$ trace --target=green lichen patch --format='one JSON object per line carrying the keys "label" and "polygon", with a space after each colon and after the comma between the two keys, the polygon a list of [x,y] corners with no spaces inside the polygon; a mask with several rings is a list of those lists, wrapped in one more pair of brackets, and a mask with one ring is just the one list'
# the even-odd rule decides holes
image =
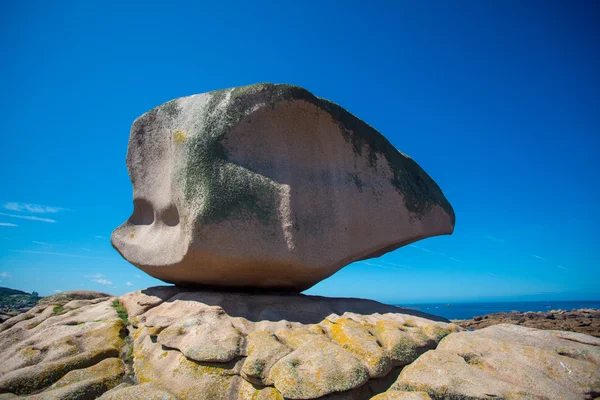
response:
{"label": "green lichen patch", "polygon": [[364,183],[356,173],[347,173],[346,176],[346,183],[353,183],[357,188],[359,192],[362,192],[365,185]]}
{"label": "green lichen patch", "polygon": [[168,116],[171,118],[174,118],[178,116],[180,111],[176,99],[170,101],[165,103],[158,107],[161,110]]}
{"label": "green lichen patch", "polygon": [[254,217],[266,224],[270,224],[276,216],[278,189],[276,184],[265,177],[233,164],[227,163],[228,156],[223,140],[227,132],[242,119],[253,103],[244,101],[243,94],[251,92],[251,88],[233,89],[226,106],[222,106],[222,102],[226,100],[227,90],[212,92],[205,111],[205,122],[198,133],[188,140],[187,147],[189,162],[184,173],[185,188],[184,193],[188,200],[203,198],[203,209],[200,215],[203,224],[215,223],[225,219],[242,219]]}
{"label": "green lichen patch", "polygon": [[[263,83],[254,85],[210,92],[210,98],[203,111],[204,117],[202,123],[196,126],[196,130],[185,143],[188,163],[183,170],[184,194],[187,201],[199,201],[204,206],[200,216],[202,223],[213,223],[228,219],[239,219],[256,218],[266,224],[271,223],[276,216],[278,193],[278,187],[276,183],[249,170],[228,162],[228,153],[224,142],[227,134],[259,104],[273,108],[279,101],[300,100],[308,102],[329,113],[338,124],[345,140],[350,143],[357,157],[365,157],[370,167],[377,170],[381,162],[386,162],[392,172],[390,182],[403,197],[406,208],[419,218],[437,204],[454,217],[452,208],[437,185],[417,163],[394,148],[392,144],[376,130],[335,103],[315,96],[306,90],[297,86]],[[159,107],[170,116],[177,113],[170,109],[176,107],[176,103],[169,102]],[[365,185],[358,176],[353,175],[348,178],[361,191]]]}

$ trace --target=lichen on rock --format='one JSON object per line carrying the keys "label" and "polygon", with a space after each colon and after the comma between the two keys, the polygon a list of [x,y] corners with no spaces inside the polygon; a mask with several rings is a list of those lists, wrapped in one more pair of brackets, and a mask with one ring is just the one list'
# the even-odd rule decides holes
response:
{"label": "lichen on rock", "polygon": [[115,230],[111,238],[113,245],[126,259],[156,278],[183,286],[201,285],[256,288],[297,292],[308,288],[353,261],[376,256],[426,237],[452,233],[454,226],[454,212],[438,186],[412,159],[396,150],[386,138],[366,123],[334,103],[317,97],[301,87],[266,83],[211,92],[172,100],[135,119],[130,135],[127,163],[134,191],[134,210],[129,220]]}
{"label": "lichen on rock", "polygon": [[[57,399],[114,399],[265,400],[302,399],[336,400],[370,399],[375,400],[510,399],[566,399],[591,398],[600,391],[600,340],[594,337],[570,332],[547,331],[502,324],[471,333],[441,318],[368,300],[326,298],[313,296],[195,290],[172,287],[156,287],[126,294],[117,300],[132,318],[133,324],[126,327],[113,306],[114,299],[75,300],[65,303],[61,314],[54,313],[52,304],[41,305],[0,333],[0,398]],[[132,349],[133,375],[129,375],[126,355],[128,346]],[[31,320],[37,321],[36,327],[27,328]]]}

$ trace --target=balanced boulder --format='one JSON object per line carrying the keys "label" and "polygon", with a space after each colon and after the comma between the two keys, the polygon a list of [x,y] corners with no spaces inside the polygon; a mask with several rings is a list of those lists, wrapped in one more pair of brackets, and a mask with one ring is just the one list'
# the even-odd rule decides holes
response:
{"label": "balanced boulder", "polygon": [[351,262],[377,256],[426,237],[453,233],[454,212],[438,186],[416,162],[396,149],[378,131],[334,103],[314,96],[303,88],[289,85],[258,84],[174,99],[137,118],[131,129],[127,158],[127,164],[133,187],[134,210],[130,218],[113,232],[111,242],[124,258],[154,277],[178,285],[204,285],[302,291],[329,276]]}

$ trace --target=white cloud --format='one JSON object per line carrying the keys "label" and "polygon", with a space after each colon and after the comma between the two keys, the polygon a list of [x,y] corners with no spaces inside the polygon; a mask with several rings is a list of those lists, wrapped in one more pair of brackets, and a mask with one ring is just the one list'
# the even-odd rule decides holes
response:
{"label": "white cloud", "polygon": [[99,273],[95,273],[97,274],[84,275],[85,278],[102,278],[106,276],[104,275]]}
{"label": "white cloud", "polygon": [[105,275],[98,273],[94,274],[88,275],[84,275],[85,278],[94,278],[90,281],[97,283],[108,286],[113,285],[113,282],[107,279]]}
{"label": "white cloud", "polygon": [[128,281],[128,282],[125,283],[125,285],[129,287],[134,285],[132,283]]}
{"label": "white cloud", "polygon": [[532,254],[532,255],[534,258],[546,261],[548,260],[546,259],[545,258],[535,254]]}
{"label": "white cloud", "polygon": [[456,262],[463,264],[465,264],[463,261],[456,258],[448,255],[444,253],[440,252],[433,251],[426,248],[425,248],[411,244],[412,245],[408,245],[408,247],[412,247],[428,253],[440,255]]}
{"label": "white cloud", "polygon": [[86,251],[90,252],[88,251],[92,251],[90,249],[86,248],[80,248],[80,250]]}
{"label": "white cloud", "polygon": [[143,278],[142,277],[141,275],[137,274],[134,276],[139,279]]}
{"label": "white cloud", "polygon": [[0,213],[1,216],[5,216],[14,218],[18,218],[28,220],[38,221],[52,223],[58,222],[55,220],[47,218],[43,218],[31,216],[19,215]]}
{"label": "white cloud", "polygon": [[114,260],[110,258],[94,257],[88,256],[84,256],[73,254],[62,253],[52,252],[41,251],[25,250],[8,250],[14,252],[26,253],[35,254],[48,255],[61,256],[75,258],[89,259],[102,260]]}
{"label": "white cloud", "polygon": [[411,268],[410,266],[402,264],[399,264],[386,262],[384,263],[392,266],[395,266],[403,268]]}
{"label": "white cloud", "polygon": [[395,270],[396,268],[379,264],[362,261],[361,263],[367,265],[379,268],[386,269]]}
{"label": "white cloud", "polygon": [[54,290],[54,293],[61,293],[64,291],[60,290]]}
{"label": "white cloud", "polygon": [[32,243],[41,245],[45,245],[54,246],[53,244],[45,243],[47,242],[36,241],[32,241]]}
{"label": "white cloud", "polygon": [[100,239],[106,239],[106,237],[98,235],[96,236],[95,237],[95,238]]}
{"label": "white cloud", "polygon": [[568,269],[568,268],[562,265],[558,265],[557,267],[561,269],[569,270]]}
{"label": "white cloud", "polygon": [[371,260],[367,260],[369,261],[360,261],[360,263],[367,265],[376,267],[384,269],[397,270],[400,268],[405,269],[410,267],[406,265],[391,263],[379,261],[375,262],[371,262]]}
{"label": "white cloud", "polygon": [[452,260],[462,264],[466,264],[463,261],[453,257],[447,255],[443,253],[438,253]]}
{"label": "white cloud", "polygon": [[67,209],[56,207],[46,206],[42,205],[21,203],[15,202],[10,202],[3,205],[4,209],[12,211],[22,212],[41,213],[55,213]]}
{"label": "white cloud", "polygon": [[0,277],[5,278],[12,278],[12,274],[11,276],[10,274],[6,272],[2,272],[1,274],[0,272]]}
{"label": "white cloud", "polygon": [[11,227],[16,227],[19,225],[11,223],[6,223],[2,222],[1,224],[0,222],[0,226]]}
{"label": "white cloud", "polygon": [[409,244],[411,245],[408,245],[408,247],[412,247],[420,250],[425,252],[432,253],[434,252],[432,251],[422,247],[417,246],[413,244]]}
{"label": "white cloud", "polygon": [[91,281],[104,285],[111,285],[113,284],[110,280],[104,279],[94,279]]}
{"label": "white cloud", "polygon": [[505,241],[505,240],[495,237],[491,235],[485,235],[484,237],[489,240],[495,242],[500,243],[504,243]]}

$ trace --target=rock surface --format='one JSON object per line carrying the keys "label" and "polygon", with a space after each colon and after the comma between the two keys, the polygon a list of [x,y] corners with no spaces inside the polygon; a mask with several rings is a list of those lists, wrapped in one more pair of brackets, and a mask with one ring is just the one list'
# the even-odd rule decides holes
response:
{"label": "rock surface", "polygon": [[[545,331],[508,324],[502,324],[471,332],[461,332],[450,335],[441,341],[437,349],[424,354],[402,371],[397,381],[386,394],[392,396],[397,391],[424,391],[433,399],[593,399],[600,395],[600,339],[577,333],[558,331]],[[384,399],[393,397],[379,397]]]}
{"label": "rock surface", "polygon": [[453,322],[463,327],[471,329],[479,329],[498,324],[507,323],[540,329],[551,330],[559,330],[576,332],[598,337],[600,337],[600,310],[596,309],[582,309],[576,310],[574,309],[570,311],[562,310],[553,310],[546,312],[520,312],[498,313],[489,314],[482,316],[477,316],[470,320],[454,320]]}
{"label": "rock surface", "polygon": [[[103,297],[91,300],[72,300],[63,304],[38,305],[15,322],[0,324],[0,398],[60,399],[253,400],[314,399],[329,400],[550,399],[585,399],[600,395],[600,339],[577,333],[539,330],[512,325],[499,325],[469,332],[440,318],[367,300],[326,298],[291,294],[284,295],[190,290],[174,287],[156,287],[126,294],[117,299]],[[123,316],[122,307],[127,309],[128,315]]]}
{"label": "rock surface", "polygon": [[263,288],[291,291],[303,291],[353,261],[377,256],[423,238],[452,233],[454,226],[454,212],[438,186],[412,159],[396,150],[380,133],[336,104],[314,96],[303,88],[287,85],[259,84],[175,99],[144,114],[134,122],[130,134],[127,163],[133,187],[134,210],[129,220],[114,231],[111,241],[124,258],[154,277],[176,284]]}
{"label": "rock surface", "polygon": [[18,395],[31,395],[31,399],[53,399],[94,398],[121,382],[125,373],[125,368],[119,357],[125,344],[124,337],[126,333],[125,323],[118,317],[110,299],[102,297],[92,300],[74,300],[63,303],[39,304],[29,311],[0,324],[0,393],[12,393]]}
{"label": "rock surface", "polygon": [[[401,368],[436,346],[444,336],[461,329],[441,318],[368,300],[327,298],[291,294],[281,295],[189,290],[173,287],[157,287],[124,295],[116,303],[114,298],[100,298],[92,300],[74,300],[62,305],[39,305],[9,326],[0,325],[0,393],[49,399],[72,398],[132,399],[136,398],[177,399],[306,399],[321,398],[330,400],[367,399],[386,390],[396,379]],[[128,327],[115,311],[124,306],[132,325]]]}

